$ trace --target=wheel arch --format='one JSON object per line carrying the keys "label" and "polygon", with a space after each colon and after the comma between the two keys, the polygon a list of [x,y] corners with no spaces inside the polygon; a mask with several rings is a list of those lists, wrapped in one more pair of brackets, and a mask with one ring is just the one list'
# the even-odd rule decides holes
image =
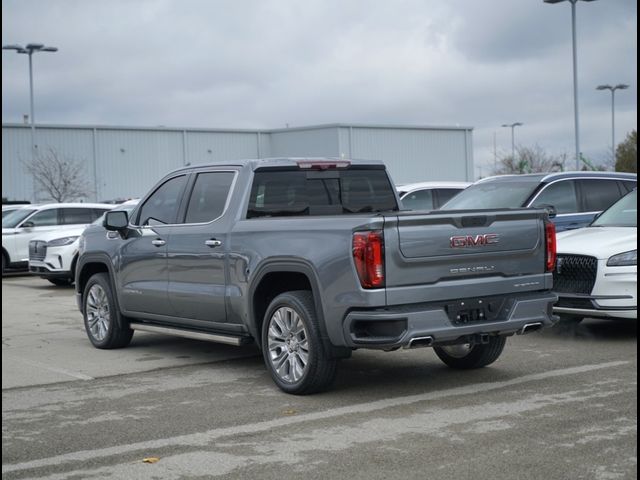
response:
{"label": "wheel arch", "polygon": [[[76,276],[75,275],[76,293],[81,300],[80,307],[83,314],[84,310],[83,300],[85,287],[90,278],[97,273],[107,273],[109,278],[109,282],[112,289],[114,300],[119,311],[121,311],[119,297],[119,293],[116,287],[114,272],[110,260],[106,255],[98,254],[80,258],[76,258],[76,262],[77,269],[75,270]],[[117,316],[118,320],[122,315]],[[120,320],[117,321],[120,325]]]}
{"label": "wheel arch", "polygon": [[248,299],[248,329],[256,341],[257,345],[261,348],[261,327],[268,306],[276,296],[287,291],[302,290],[310,290],[312,295],[316,312],[321,330],[323,341],[328,344],[328,340],[321,300],[319,282],[313,267],[303,260],[297,261],[279,261],[265,262],[258,268],[250,285]]}

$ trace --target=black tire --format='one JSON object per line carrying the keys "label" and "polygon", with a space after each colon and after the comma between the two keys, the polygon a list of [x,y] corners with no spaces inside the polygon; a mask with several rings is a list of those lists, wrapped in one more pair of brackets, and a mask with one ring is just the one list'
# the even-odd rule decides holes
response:
{"label": "black tire", "polygon": [[[320,329],[311,291],[293,291],[281,294],[272,301],[267,309],[262,326],[262,348],[265,364],[276,385],[287,394],[306,395],[326,390],[332,383],[336,374],[337,360],[329,357],[320,336]],[[276,318],[296,323],[298,318],[304,329],[296,335],[289,330],[288,343],[284,336],[285,331],[279,327]],[[297,371],[293,363],[299,366],[305,362],[306,355],[306,362],[301,373]],[[273,364],[279,360],[282,372]],[[273,323],[272,337],[268,334]],[[294,324],[291,330],[297,330]],[[272,355],[278,356],[272,360]],[[300,378],[295,378],[297,373]]]}
{"label": "black tire", "polygon": [[560,319],[558,323],[568,325],[572,324],[576,325],[583,321],[584,317],[576,315],[562,314],[560,314],[559,317]]}
{"label": "black tire", "polygon": [[47,278],[48,281],[53,284],[57,286],[67,286],[71,285],[72,281],[70,278]]}
{"label": "black tire", "polygon": [[447,351],[447,347],[434,347],[435,353],[444,363],[450,367],[458,369],[474,369],[486,366],[494,362],[498,359],[502,352],[506,343],[506,337],[500,336],[491,336],[488,343],[484,344],[476,344],[471,346],[465,356],[453,356]]}
{"label": "black tire", "polygon": [[[129,328],[126,320],[120,313],[115,302],[108,273],[97,273],[90,278],[85,287],[83,295],[83,305],[85,330],[90,341],[96,348],[107,349],[122,348],[129,344],[133,335],[133,330]],[[102,308],[95,308],[100,304]],[[101,292],[105,293],[103,298]]]}
{"label": "black tire", "polygon": [[2,254],[2,276],[4,276],[5,272],[5,270],[7,262],[6,256],[3,252]]}

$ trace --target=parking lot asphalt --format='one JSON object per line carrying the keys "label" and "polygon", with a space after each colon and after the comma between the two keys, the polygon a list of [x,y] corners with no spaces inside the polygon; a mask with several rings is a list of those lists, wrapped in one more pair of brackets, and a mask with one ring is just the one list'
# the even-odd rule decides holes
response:
{"label": "parking lot asphalt", "polygon": [[359,351],[342,363],[333,390],[304,398],[287,395],[275,388],[254,346],[241,348],[137,332],[130,347],[111,351],[94,350],[85,335],[71,288],[58,288],[39,278],[16,276],[2,278],[2,478],[97,479],[253,478],[456,479],[637,479],[637,323],[586,319],[582,324],[509,338],[504,355],[492,366],[476,371],[454,371],[444,366],[430,349],[390,352]]}

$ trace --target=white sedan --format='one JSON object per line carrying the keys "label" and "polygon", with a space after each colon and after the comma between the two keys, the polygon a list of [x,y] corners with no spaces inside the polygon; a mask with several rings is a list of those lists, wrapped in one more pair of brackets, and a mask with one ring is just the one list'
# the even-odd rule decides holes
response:
{"label": "white sedan", "polygon": [[554,274],[554,289],[559,296],[559,300],[554,307],[554,312],[566,321],[579,321],[585,317],[618,318],[637,319],[637,190],[634,190],[615,203],[592,222],[589,227],[562,232],[557,235],[557,262]]}
{"label": "white sedan", "polygon": [[[75,274],[75,266],[78,255],[79,239],[84,230],[89,225],[81,225],[77,227],[43,233],[29,243],[29,272],[47,280],[55,285],[63,286],[73,283]],[[134,199],[119,205],[113,205],[114,210],[122,210],[131,211],[140,200]],[[103,214],[92,224],[101,224],[104,218]]]}

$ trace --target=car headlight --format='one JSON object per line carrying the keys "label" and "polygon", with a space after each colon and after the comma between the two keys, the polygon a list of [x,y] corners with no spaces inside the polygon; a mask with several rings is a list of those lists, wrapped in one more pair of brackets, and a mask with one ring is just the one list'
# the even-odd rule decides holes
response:
{"label": "car headlight", "polygon": [[51,247],[64,246],[69,245],[75,242],[78,237],[79,236],[67,236],[69,237],[64,237],[52,240],[47,243],[47,245]]}
{"label": "car headlight", "polygon": [[610,257],[607,262],[607,266],[630,266],[637,265],[637,250],[633,250],[631,251],[622,253]]}

